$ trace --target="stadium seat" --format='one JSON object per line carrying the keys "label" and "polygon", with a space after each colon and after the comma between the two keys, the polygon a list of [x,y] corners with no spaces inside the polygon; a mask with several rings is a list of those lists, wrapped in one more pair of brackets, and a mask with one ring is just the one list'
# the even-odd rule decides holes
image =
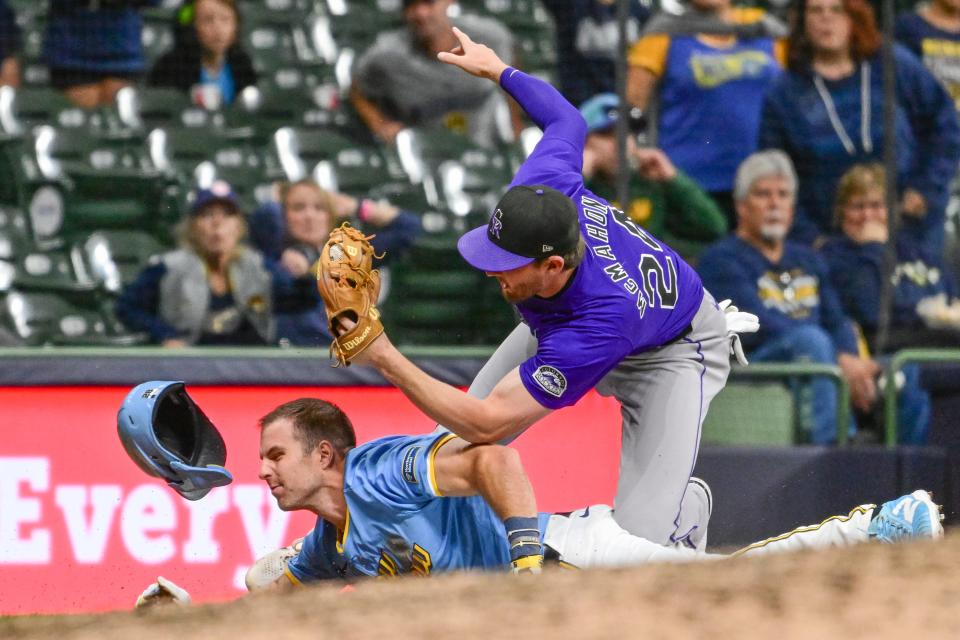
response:
{"label": "stadium seat", "polygon": [[98,263],[102,265],[108,261],[114,265],[121,286],[132,281],[149,262],[152,257],[171,249],[172,245],[163,243],[153,234],[138,230],[104,229],[96,232],[76,244],[81,251],[87,267],[95,278],[102,281],[110,276],[109,272],[112,268],[108,266],[97,267]]}
{"label": "stadium seat", "polygon": [[495,18],[510,28],[510,31],[538,29],[552,29],[552,20],[549,14],[540,3],[539,0],[461,0],[460,4],[464,12],[485,15]]}
{"label": "stadium seat", "polygon": [[118,116],[124,127],[144,134],[157,127],[178,126],[188,128],[222,128],[224,124],[223,112],[208,110],[193,104],[187,95],[178,89],[155,87],[125,87],[119,91],[116,97],[116,108]]}
{"label": "stadium seat", "polygon": [[305,76],[304,73],[324,73],[316,68],[311,70],[303,67],[287,67],[278,70],[259,87],[248,87],[226,113],[228,126],[235,128],[249,128],[258,142],[267,143],[275,131],[283,127],[312,128],[330,128],[345,129],[349,124],[345,113],[340,107],[340,97],[335,84],[326,76]]}
{"label": "stadium seat", "polygon": [[788,446],[798,442],[796,426],[796,410],[793,393],[781,383],[749,383],[729,381],[725,387],[712,401],[703,426],[702,442],[710,444]]}
{"label": "stadium seat", "polygon": [[88,296],[85,305],[82,299],[75,296],[63,296],[52,293],[10,290],[0,300],[0,326],[4,326],[29,346],[57,345],[108,346],[127,346],[146,342],[146,336],[129,333],[112,313],[111,304],[107,299],[92,299]]}
{"label": "stadium seat", "polygon": [[500,151],[479,147],[464,136],[451,132],[440,130],[407,129],[398,136],[398,148],[403,167],[413,182],[423,182],[429,194],[436,194],[436,200],[430,203],[463,217],[472,216],[469,225],[478,224],[473,218],[486,219],[512,178],[514,168],[508,155]]}
{"label": "stadium seat", "polygon": [[217,179],[226,180],[233,186],[245,209],[252,210],[258,202],[265,202],[272,198],[272,184],[283,177],[279,164],[269,149],[258,150],[252,141],[232,138],[229,131],[172,127],[151,131],[149,143],[151,154],[155,163],[162,167],[169,167],[178,174],[181,184],[190,186],[197,185],[203,186]]}
{"label": "stadium seat", "polygon": [[143,26],[141,33],[141,42],[148,67],[160,57],[172,49],[175,41],[175,12],[164,8],[149,8],[142,10]]}
{"label": "stadium seat", "polygon": [[137,141],[123,140],[106,140],[84,129],[56,129],[45,126],[35,129],[33,140],[37,161],[48,179],[59,179],[69,186],[66,225],[70,231],[103,227],[121,227],[133,223],[148,224],[160,212],[158,208],[164,201],[171,179],[154,165],[143,147]]}

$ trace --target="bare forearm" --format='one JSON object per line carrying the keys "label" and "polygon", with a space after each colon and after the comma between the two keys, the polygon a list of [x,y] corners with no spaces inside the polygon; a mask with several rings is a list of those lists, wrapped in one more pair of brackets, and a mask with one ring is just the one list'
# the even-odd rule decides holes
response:
{"label": "bare forearm", "polygon": [[411,362],[391,345],[387,348],[379,349],[371,362],[389,382],[401,390],[417,407],[431,418],[468,442],[479,443],[496,441],[514,433],[508,425],[498,425],[486,409],[482,401],[428,375]]}
{"label": "bare forearm", "polygon": [[531,517],[537,515],[537,507],[533,488],[522,466],[519,455],[515,450],[497,446],[497,455],[483,456],[479,462],[475,479],[477,491],[500,518],[505,520],[512,517]]}

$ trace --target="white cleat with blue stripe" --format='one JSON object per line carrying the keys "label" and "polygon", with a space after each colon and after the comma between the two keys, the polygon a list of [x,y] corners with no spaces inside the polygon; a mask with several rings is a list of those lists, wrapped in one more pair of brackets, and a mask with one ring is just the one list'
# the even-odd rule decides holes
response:
{"label": "white cleat with blue stripe", "polygon": [[885,503],[879,509],[871,521],[868,530],[869,537],[888,544],[911,539],[937,539],[943,536],[942,516],[939,506],[934,503],[930,494],[922,489]]}

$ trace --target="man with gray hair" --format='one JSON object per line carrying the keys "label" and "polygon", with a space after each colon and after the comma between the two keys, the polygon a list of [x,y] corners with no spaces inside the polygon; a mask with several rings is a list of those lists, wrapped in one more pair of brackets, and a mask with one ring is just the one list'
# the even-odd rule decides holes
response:
{"label": "man with gray hair", "polygon": [[[738,167],[733,194],[739,224],[734,233],[712,245],[702,257],[699,268],[705,287],[721,299],[733,297],[741,308],[760,317],[760,331],[743,338],[751,361],[805,361],[839,365],[849,385],[854,406],[865,411],[873,405],[877,396],[876,381],[880,368],[872,359],[860,357],[855,325],[844,313],[823,261],[812,249],[786,239],[793,220],[797,183],[796,175],[789,157],[780,150],[767,150],[752,154]],[[811,381],[812,409],[808,424],[813,444],[835,443],[837,436],[836,414],[837,398],[833,384],[823,377]]]}

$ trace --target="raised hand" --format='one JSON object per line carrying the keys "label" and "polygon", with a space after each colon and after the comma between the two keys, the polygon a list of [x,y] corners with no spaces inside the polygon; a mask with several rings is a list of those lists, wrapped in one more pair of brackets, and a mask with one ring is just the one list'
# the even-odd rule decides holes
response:
{"label": "raised hand", "polygon": [[504,63],[492,49],[485,45],[475,42],[457,27],[453,27],[453,31],[460,44],[457,48],[450,52],[440,52],[437,57],[442,62],[456,66],[475,76],[486,78],[498,83],[501,74],[509,66]]}

